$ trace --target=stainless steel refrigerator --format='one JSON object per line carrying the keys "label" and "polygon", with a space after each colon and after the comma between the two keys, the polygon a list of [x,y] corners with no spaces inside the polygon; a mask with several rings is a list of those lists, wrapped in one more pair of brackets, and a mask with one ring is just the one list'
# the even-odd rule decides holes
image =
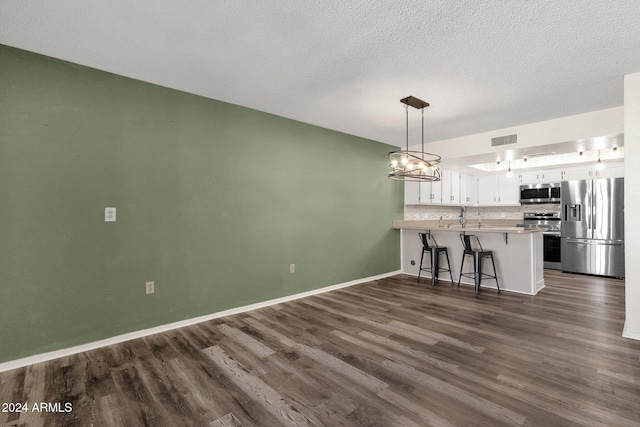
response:
{"label": "stainless steel refrigerator", "polygon": [[562,271],[623,278],[625,274],[624,255],[624,178],[566,181],[561,183],[562,226],[561,231],[561,267]]}

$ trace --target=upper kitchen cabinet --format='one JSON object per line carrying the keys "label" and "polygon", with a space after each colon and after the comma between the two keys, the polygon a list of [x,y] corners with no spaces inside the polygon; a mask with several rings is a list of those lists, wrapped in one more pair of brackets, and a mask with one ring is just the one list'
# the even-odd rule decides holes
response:
{"label": "upper kitchen cabinet", "polygon": [[520,194],[519,189],[519,185],[518,177],[514,174],[510,176],[506,175],[499,175],[499,193],[498,204],[503,205],[519,205],[519,198]]}
{"label": "upper kitchen cabinet", "polygon": [[531,171],[521,172],[519,175],[519,180],[520,184],[528,184],[547,183],[560,182],[562,178],[562,169],[551,169],[549,170]]}
{"label": "upper kitchen cabinet", "polygon": [[478,203],[480,206],[503,205],[519,205],[519,177],[514,174],[513,176],[501,175],[487,175],[478,177]]}
{"label": "upper kitchen cabinet", "polygon": [[485,176],[481,176],[477,178],[478,186],[478,205],[482,206],[491,205],[498,205],[498,180],[497,176],[491,175],[487,175]]}
{"label": "upper kitchen cabinet", "polygon": [[405,187],[404,192],[404,201],[405,205],[420,204],[420,182],[414,182],[406,181],[404,184]]}
{"label": "upper kitchen cabinet", "polygon": [[441,169],[441,180],[433,182],[405,182],[405,204],[433,204],[456,205],[460,204],[460,173]]}
{"label": "upper kitchen cabinet", "polygon": [[461,203],[460,198],[460,174],[457,172],[445,170],[441,170],[441,187],[442,205],[457,205]]}
{"label": "upper kitchen cabinet", "polygon": [[595,179],[600,178],[611,178],[624,177],[624,162],[616,162],[614,163],[605,163],[605,166],[601,169],[594,168],[594,174]]}
{"label": "upper kitchen cabinet", "polygon": [[474,205],[477,203],[476,188],[476,179],[474,176],[466,174],[460,174],[460,204],[467,205]]}
{"label": "upper kitchen cabinet", "polygon": [[562,181],[582,180],[591,179],[592,177],[592,166],[578,166],[574,167],[566,168],[562,170]]}
{"label": "upper kitchen cabinet", "polygon": [[562,181],[580,180],[606,178],[624,177],[624,162],[617,162],[612,162],[604,163],[604,167],[600,169],[596,165],[588,166],[581,166],[566,168],[562,170]]}
{"label": "upper kitchen cabinet", "polygon": [[437,181],[433,182],[420,182],[420,204],[442,204],[442,181]]}
{"label": "upper kitchen cabinet", "polygon": [[520,184],[554,183],[564,181],[622,177],[624,176],[624,162],[617,162],[612,162],[604,163],[604,167],[600,169],[593,165],[584,165],[569,167],[561,169],[555,169],[532,171],[524,171],[519,174],[519,180]]}

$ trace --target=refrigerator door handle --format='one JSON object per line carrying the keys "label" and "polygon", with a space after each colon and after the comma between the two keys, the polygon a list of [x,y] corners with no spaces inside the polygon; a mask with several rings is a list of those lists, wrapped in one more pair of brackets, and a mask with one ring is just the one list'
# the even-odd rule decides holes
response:
{"label": "refrigerator door handle", "polygon": [[[588,203],[588,211],[587,228],[590,230],[595,230],[595,192],[596,190],[593,179],[588,182],[588,191],[587,195]],[[593,237],[593,232],[589,233],[589,237]]]}
{"label": "refrigerator door handle", "polygon": [[584,239],[566,238],[566,243],[574,243],[594,245],[611,246],[622,246],[624,241],[620,240],[602,240]]}

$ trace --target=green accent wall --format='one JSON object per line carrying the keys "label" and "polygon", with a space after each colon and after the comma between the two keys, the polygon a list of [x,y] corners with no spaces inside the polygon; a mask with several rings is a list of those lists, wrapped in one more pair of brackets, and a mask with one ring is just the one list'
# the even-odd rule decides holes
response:
{"label": "green accent wall", "polygon": [[[389,145],[92,69],[71,63],[0,45],[0,362],[82,344],[130,332],[400,269],[400,234],[391,228],[391,220],[402,218],[403,184],[386,179]],[[117,207],[117,222],[104,222],[104,207]],[[155,295],[145,295],[145,281],[155,281]],[[296,273],[289,273],[289,264],[296,263]]]}

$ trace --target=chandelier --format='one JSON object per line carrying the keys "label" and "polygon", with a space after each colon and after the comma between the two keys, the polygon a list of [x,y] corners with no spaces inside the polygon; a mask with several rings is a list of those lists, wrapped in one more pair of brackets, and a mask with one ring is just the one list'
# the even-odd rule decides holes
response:
{"label": "chandelier", "polygon": [[[405,105],[406,117],[406,150],[401,150],[393,151],[388,154],[389,164],[391,171],[388,175],[389,179],[418,182],[423,181],[429,182],[439,181],[441,176],[438,165],[441,160],[440,156],[430,153],[424,152],[424,108],[430,106],[428,103],[412,96],[399,100]],[[422,116],[422,151],[409,151],[408,120],[408,106],[421,110]]]}

